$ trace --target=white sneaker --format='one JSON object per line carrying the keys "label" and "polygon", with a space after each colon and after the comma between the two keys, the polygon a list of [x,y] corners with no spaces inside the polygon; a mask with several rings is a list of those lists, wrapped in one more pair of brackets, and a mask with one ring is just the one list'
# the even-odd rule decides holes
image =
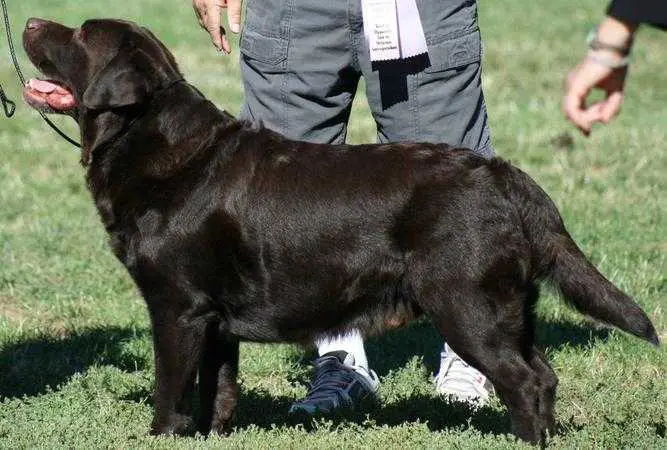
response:
{"label": "white sneaker", "polygon": [[490,394],[493,392],[493,387],[489,380],[480,372],[466,363],[446,344],[441,354],[440,370],[434,379],[435,388],[437,393],[443,395],[451,397],[458,401],[483,406],[488,402]]}

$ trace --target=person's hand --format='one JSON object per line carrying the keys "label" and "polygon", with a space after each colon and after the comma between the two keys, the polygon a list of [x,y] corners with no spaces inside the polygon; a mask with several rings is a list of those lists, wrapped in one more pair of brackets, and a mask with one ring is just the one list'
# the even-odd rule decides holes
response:
{"label": "person's hand", "polygon": [[226,7],[227,13],[229,28],[233,33],[239,33],[241,26],[241,10],[242,0],[193,0],[193,7],[200,24],[209,34],[213,44],[219,51],[223,51],[228,54],[231,53],[231,47],[225,35],[225,30],[221,25],[221,10]]}
{"label": "person's hand", "polygon": [[[565,86],[565,93],[562,104],[563,111],[567,118],[577,126],[585,135],[589,135],[594,123],[607,123],[619,113],[624,95],[623,90],[627,73],[627,58],[631,48],[634,34],[637,28],[637,24],[625,22],[610,16],[603,19],[598,28],[593,40],[589,42],[589,52],[582,62],[567,75]],[[585,103],[587,98],[593,88],[602,89],[606,94],[605,99],[589,106]]]}
{"label": "person's hand", "polygon": [[[624,95],[623,90],[628,67],[614,68],[607,67],[589,56],[566,77],[565,94],[563,101],[563,110],[567,118],[579,128],[584,135],[589,135],[594,123],[607,123],[619,113]],[[601,89],[606,93],[606,97],[602,100],[589,106],[586,105],[586,99],[593,88]]]}

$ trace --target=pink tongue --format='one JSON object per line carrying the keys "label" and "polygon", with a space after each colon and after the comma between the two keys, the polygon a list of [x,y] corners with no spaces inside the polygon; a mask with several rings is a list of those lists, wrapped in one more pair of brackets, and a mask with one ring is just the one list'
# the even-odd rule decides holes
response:
{"label": "pink tongue", "polygon": [[47,99],[48,104],[55,109],[60,110],[69,109],[75,107],[76,103],[73,96],[70,93],[65,95],[50,95]]}
{"label": "pink tongue", "polygon": [[34,79],[30,79],[28,85],[33,89],[39,92],[47,94],[53,92],[57,90],[62,90],[62,88],[56,84],[51,82],[42,80]]}
{"label": "pink tongue", "polygon": [[27,84],[27,88],[31,90],[55,110],[66,110],[76,107],[76,102],[71,92],[57,84],[49,81],[34,79],[30,79]]}

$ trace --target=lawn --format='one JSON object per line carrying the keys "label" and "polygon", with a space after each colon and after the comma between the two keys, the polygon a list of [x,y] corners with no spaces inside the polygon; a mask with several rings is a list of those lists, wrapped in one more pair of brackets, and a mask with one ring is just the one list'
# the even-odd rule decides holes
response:
{"label": "lawn", "polygon": [[[286,448],[453,448],[511,448],[522,446],[509,433],[509,420],[498,399],[478,411],[437,398],[431,386],[441,340],[426,320],[368,342],[369,359],[381,378],[381,405],[370,412],[303,425],[290,423],[286,412],[291,401],[305,394],[313,351],[290,345],[242,344],[240,376],[242,392],[234,431],[227,437],[152,438],[147,433],[152,414],[153,361],[149,321],[144,304],[125,271],[110,253],[104,232],[85,187],[78,153],[49,129],[34,112],[20,101],[14,119],[0,118],[0,447],[218,448],[223,447]],[[555,200],[572,235],[607,277],[638,300],[653,321],[663,341],[667,336],[667,223],[665,219],[667,183],[667,35],[646,27],[637,39],[623,112],[612,126],[596,128],[587,140],[563,119],[559,106],[564,74],[583,54],[587,32],[599,20],[604,2],[589,0],[578,1],[482,0],[480,18],[484,42],[484,85],[496,151],[530,173]],[[560,378],[557,406],[558,434],[549,441],[554,448],[667,448],[667,351],[595,324],[570,311],[555,295],[546,291],[538,307],[538,339]],[[9,2],[16,41],[28,16],[48,17],[73,25],[91,17],[124,17],[150,27],[174,52],[188,80],[229,112],[238,113],[243,97],[236,56],[217,55],[194,19],[189,0],[148,0],[127,2],[23,0]],[[374,141],[375,130],[362,94],[356,99],[348,138],[354,143]],[[20,96],[4,39],[1,45],[0,82],[17,102]],[[67,119],[57,118],[71,135],[78,131]],[[19,54],[27,74],[34,73],[21,49]]]}

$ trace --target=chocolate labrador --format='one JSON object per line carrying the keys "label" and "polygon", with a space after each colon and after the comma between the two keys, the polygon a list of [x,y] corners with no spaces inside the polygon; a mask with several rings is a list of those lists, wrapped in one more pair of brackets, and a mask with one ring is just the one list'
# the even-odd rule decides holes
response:
{"label": "chocolate labrador", "polygon": [[171,53],[148,29],[119,20],[89,20],[76,30],[47,20],[29,19],[23,37],[27,55],[44,76],[25,85],[24,98],[36,109],[73,115],[80,127],[87,182],[116,256],[124,264],[145,298],[152,323],[156,366],[155,410],[152,433],[186,433],[193,427],[188,398],[198,376],[202,431],[224,432],[237,405],[239,341],[274,342],[309,342],[317,336],[340,333],[354,326],[372,334],[425,313],[458,354],[489,377],[510,412],[513,432],[522,439],[539,443],[554,426],[554,401],[557,377],[534,342],[534,310],[540,280],[550,279],[577,310],[658,345],[656,331],[641,308],[597,271],[571,239],[553,202],[528,175],[499,158],[485,160],[468,150],[440,144],[327,145],[290,141],[267,129],[233,119],[185,81]]}

